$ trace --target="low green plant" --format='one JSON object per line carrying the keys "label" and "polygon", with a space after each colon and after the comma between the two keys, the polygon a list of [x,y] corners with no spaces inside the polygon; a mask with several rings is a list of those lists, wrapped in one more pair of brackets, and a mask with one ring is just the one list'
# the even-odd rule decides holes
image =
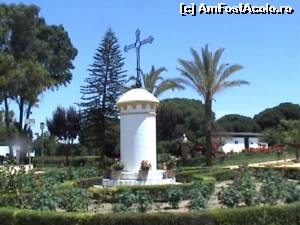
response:
{"label": "low green plant", "polygon": [[178,209],[179,207],[179,203],[182,199],[183,192],[182,191],[179,187],[175,186],[174,186],[169,189],[168,189],[167,193],[169,205],[174,209]]}
{"label": "low green plant", "polygon": [[39,190],[35,190],[34,194],[33,192],[32,206],[31,204],[32,209],[45,210],[50,210],[55,211],[57,208],[59,204],[60,200],[57,194],[54,189],[54,188],[47,186],[49,187],[43,187],[43,188]]}
{"label": "low green plant", "polygon": [[89,199],[88,192],[84,189],[72,187],[68,189],[67,189],[62,192],[59,193],[59,207],[69,212],[81,211],[85,211],[88,209]]}
{"label": "low green plant", "polygon": [[291,203],[293,202],[300,201],[300,191],[298,187],[297,188],[297,183],[291,182],[287,182],[286,186],[285,187],[285,197],[284,201],[287,203]]}
{"label": "low green plant", "polygon": [[152,209],[153,201],[153,200],[149,192],[147,191],[141,190],[136,192],[136,208],[138,212],[140,212],[144,213]]}
{"label": "low green plant", "polygon": [[192,190],[191,198],[188,204],[188,207],[190,211],[198,211],[207,207],[207,200],[204,196],[201,191],[198,191],[194,190],[193,192]]}
{"label": "low green plant", "polygon": [[245,171],[238,174],[234,180],[233,185],[237,188],[235,189],[239,190],[242,197],[242,201],[248,206],[254,205],[257,202],[258,198],[258,193],[256,189],[256,186],[252,172],[248,170]]}
{"label": "low green plant", "polygon": [[113,211],[116,212],[128,212],[133,210],[133,207],[136,202],[137,199],[134,193],[129,189],[127,189],[117,195],[116,200],[117,204],[116,202],[113,206]]}
{"label": "low green plant", "polygon": [[262,174],[260,178],[262,183],[259,191],[260,193],[260,202],[266,205],[275,205],[279,200],[284,199],[285,193],[285,187],[286,183],[284,178],[278,173],[270,170],[263,173]]}
{"label": "low green plant", "polygon": [[222,189],[218,194],[218,199],[221,204],[226,206],[230,208],[238,206],[241,201],[243,197],[240,192],[234,185],[231,185],[226,188],[222,188]]}

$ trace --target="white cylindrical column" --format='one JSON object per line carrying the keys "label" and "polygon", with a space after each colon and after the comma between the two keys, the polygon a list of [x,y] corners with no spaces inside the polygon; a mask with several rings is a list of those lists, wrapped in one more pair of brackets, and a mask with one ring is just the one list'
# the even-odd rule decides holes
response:
{"label": "white cylindrical column", "polygon": [[125,164],[124,171],[139,171],[142,160],[147,160],[152,166],[151,170],[156,170],[157,159],[156,158],[156,109],[159,101],[149,92],[141,88],[137,88],[129,91],[122,95],[117,103],[120,109],[120,119],[121,141],[121,161]]}

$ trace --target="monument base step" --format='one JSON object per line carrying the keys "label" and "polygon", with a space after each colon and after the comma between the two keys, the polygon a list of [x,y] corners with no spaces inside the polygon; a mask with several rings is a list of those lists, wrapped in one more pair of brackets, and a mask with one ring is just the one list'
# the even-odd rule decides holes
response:
{"label": "monument base step", "polygon": [[166,179],[158,180],[124,180],[118,179],[120,180],[114,179],[103,179],[102,181],[102,185],[103,187],[122,186],[122,185],[125,186],[144,185],[159,185],[174,184],[178,184],[175,180],[175,178],[164,178]]}
{"label": "monument base step", "polygon": [[166,172],[163,170],[150,170],[144,174],[140,171],[122,171],[118,178],[107,179],[103,179],[102,181],[102,185],[103,187],[107,187],[125,185],[131,186],[134,185],[157,185],[172,184],[176,184],[175,176],[174,178],[169,178],[166,176]]}

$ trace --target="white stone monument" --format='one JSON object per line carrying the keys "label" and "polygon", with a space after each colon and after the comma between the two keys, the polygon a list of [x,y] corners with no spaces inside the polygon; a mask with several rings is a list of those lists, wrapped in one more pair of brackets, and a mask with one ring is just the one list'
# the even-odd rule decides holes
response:
{"label": "white stone monument", "polygon": [[[103,186],[124,185],[149,184],[160,184],[175,183],[175,178],[165,178],[165,172],[162,170],[157,170],[156,134],[156,110],[159,102],[158,99],[149,92],[142,88],[137,88],[128,91],[120,97],[117,103],[120,110],[121,152],[121,162],[125,165],[120,179],[103,179]],[[142,160],[147,160],[151,165],[151,169],[149,170],[147,178],[144,181],[139,179],[140,168]]]}

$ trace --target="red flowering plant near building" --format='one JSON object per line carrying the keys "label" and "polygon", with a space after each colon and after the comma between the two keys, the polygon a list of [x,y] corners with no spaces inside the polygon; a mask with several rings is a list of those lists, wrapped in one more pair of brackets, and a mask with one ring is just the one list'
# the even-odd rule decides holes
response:
{"label": "red flowering plant near building", "polygon": [[149,160],[142,160],[140,169],[143,170],[148,170],[151,168],[151,164],[147,161]]}

